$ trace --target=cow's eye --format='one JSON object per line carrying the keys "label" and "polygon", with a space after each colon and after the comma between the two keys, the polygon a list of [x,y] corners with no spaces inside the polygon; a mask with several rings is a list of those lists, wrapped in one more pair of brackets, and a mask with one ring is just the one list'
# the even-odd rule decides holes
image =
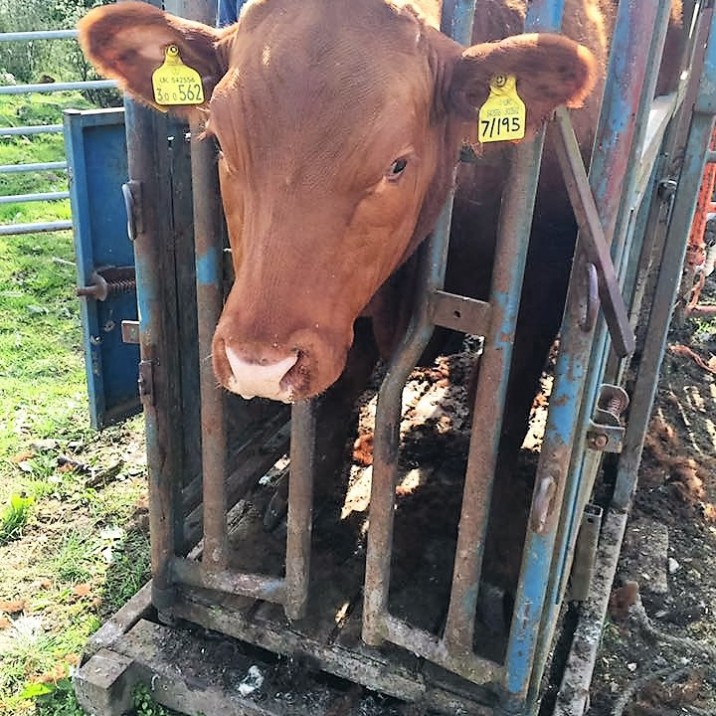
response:
{"label": "cow's eye", "polygon": [[408,163],[407,159],[403,158],[399,158],[393,162],[386,174],[386,178],[390,180],[395,180],[403,173],[406,168]]}

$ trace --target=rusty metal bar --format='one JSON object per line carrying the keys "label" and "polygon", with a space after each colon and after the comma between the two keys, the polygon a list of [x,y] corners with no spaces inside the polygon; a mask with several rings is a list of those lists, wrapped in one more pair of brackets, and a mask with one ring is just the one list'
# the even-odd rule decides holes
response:
{"label": "rusty metal bar", "polygon": [[[200,376],[202,442],[204,541],[202,564],[206,570],[224,569],[227,563],[228,539],[226,518],[227,502],[225,482],[226,476],[226,439],[224,419],[224,398],[222,390],[217,386],[210,359],[212,337],[223,307],[222,262],[223,245],[222,216],[216,159],[216,148],[211,140],[200,139],[202,132],[200,126],[191,126],[191,163],[194,209],[194,220]],[[209,2],[188,2],[184,0],[168,0],[166,9],[188,19],[214,25],[216,17],[216,6]]]}
{"label": "rusty metal bar", "polygon": [[635,345],[635,338],[621,293],[619,283],[610,253],[609,244],[603,230],[595,200],[590,188],[586,172],[569,114],[567,108],[558,108],[556,112],[556,125],[559,131],[554,133],[556,151],[565,180],[566,187],[582,234],[582,245],[589,261],[595,265],[599,279],[598,283],[602,309],[613,340],[614,348],[621,357],[633,352]]}
{"label": "rusty metal bar", "polygon": [[154,369],[165,360],[167,349],[167,332],[164,317],[165,304],[162,281],[161,243],[170,238],[160,234],[167,222],[159,217],[170,208],[165,203],[159,178],[158,139],[166,119],[128,99],[125,103],[125,122],[127,138],[129,178],[144,187],[142,207],[143,222],[134,242],[138,307],[140,319],[140,393],[144,410],[149,490],[152,575],[152,602],[160,612],[169,609],[175,600],[170,564],[182,539],[174,530],[178,523],[176,512],[180,502],[178,468],[171,438],[172,433],[166,395],[167,375]]}
{"label": "rusty metal bar", "polygon": [[493,662],[471,653],[466,655],[456,656],[449,651],[444,641],[429,632],[412,627],[404,621],[390,615],[385,619],[385,627],[386,639],[392,643],[402,647],[411,652],[416,653],[438,665],[469,680],[473,683],[483,685],[499,682],[503,675],[503,668]]}
{"label": "rusty metal bar", "polygon": [[472,652],[480,574],[488,516],[512,351],[512,343],[518,312],[521,287],[544,138],[543,130],[537,138],[516,148],[509,179],[507,185],[510,189],[503,200],[490,296],[491,320],[486,336],[480,366],[457,544],[450,601],[444,635],[449,650],[455,654]]}
{"label": "rusty metal bar", "polygon": [[[586,228],[581,225],[561,331],[560,349],[544,438],[539,460],[533,501],[523,553],[523,561],[507,651],[507,676],[505,706],[507,711],[522,708],[526,701],[535,697],[543,665],[542,656],[549,647],[556,614],[552,600],[547,602],[548,589],[557,582],[560,561],[555,554],[565,495],[573,495],[578,471],[570,470],[573,448],[583,444],[584,431],[580,418],[580,406],[584,393],[594,329],[581,326],[584,298],[581,278],[589,262],[585,244]],[[611,240],[620,206],[636,130],[632,117],[640,104],[657,20],[664,3],[638,7],[631,3],[620,3],[610,57],[608,76],[590,172],[589,187],[594,194],[599,220],[607,240]],[[581,172],[565,177],[567,182],[584,183],[585,175]],[[566,169],[579,164],[575,156]],[[564,149],[575,151],[575,145],[566,145]],[[588,190],[584,185],[579,193],[584,196]]]}
{"label": "rusty metal bar", "polygon": [[231,595],[240,595],[256,599],[260,599],[274,603],[284,603],[286,596],[286,583],[284,579],[255,574],[243,573],[225,569],[206,570],[201,563],[188,559],[177,557],[171,561],[171,572],[176,582],[198,588],[211,590]]}
{"label": "rusty metal bar", "polygon": [[386,637],[385,621],[388,615],[388,603],[395,495],[395,481],[397,470],[402,391],[406,380],[428,342],[434,328],[429,316],[429,295],[443,284],[453,199],[452,194],[442,211],[432,238],[421,249],[421,275],[418,285],[427,287],[419,293],[418,303],[409,330],[394,357],[379,391],[377,402],[374,440],[373,473],[371,492],[363,614],[363,640],[370,645],[380,645]]}
{"label": "rusty metal bar", "polygon": [[225,483],[226,473],[226,440],[224,420],[224,396],[215,379],[210,358],[213,334],[221,312],[223,303],[222,282],[222,250],[221,213],[217,205],[219,194],[214,145],[210,140],[198,139],[200,133],[197,128],[192,128],[191,150],[197,289],[197,309],[199,344],[202,439],[204,543],[202,563],[206,569],[223,569],[227,566],[228,540],[226,516],[227,504]]}
{"label": "rusty metal bar", "polygon": [[294,620],[303,617],[306,611],[310,573],[310,562],[312,523],[312,506],[316,418],[316,405],[313,400],[295,404],[292,408],[290,454],[291,459],[289,481],[288,519],[286,551],[286,594],[285,611],[288,618]]}
{"label": "rusty metal bar", "polygon": [[[481,360],[454,566],[450,602],[443,639],[453,655],[472,653],[479,586],[484,544],[512,352],[512,337],[515,331],[545,133],[543,129],[534,140],[521,144],[516,148],[506,194],[503,198],[490,296],[491,320]],[[524,27],[530,31],[559,29],[564,8],[562,0],[538,0],[530,5]]]}
{"label": "rusty metal bar", "polygon": [[[430,295],[443,288],[454,193],[454,189],[449,194],[432,235],[420,248],[420,275],[418,286],[422,286],[410,326],[390,365],[378,395],[374,441],[374,452],[364,594],[362,639],[369,645],[380,645],[386,637],[395,496],[395,478],[397,469],[402,392],[406,379],[432,335],[433,325],[430,315]],[[445,0],[440,28],[466,46],[471,40],[476,0]]]}

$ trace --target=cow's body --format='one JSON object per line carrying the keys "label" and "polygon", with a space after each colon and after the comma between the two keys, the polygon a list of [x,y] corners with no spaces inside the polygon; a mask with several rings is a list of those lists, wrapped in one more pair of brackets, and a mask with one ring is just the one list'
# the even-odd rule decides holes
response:
{"label": "cow's body", "polygon": [[[492,76],[513,73],[526,108],[528,137],[560,103],[575,107],[572,118],[585,156],[591,151],[614,12],[614,0],[566,0],[563,35],[522,35],[525,0],[483,0],[477,5],[472,47],[466,51],[437,31],[440,3],[435,0],[408,3],[373,0],[255,0],[244,7],[238,25],[221,31],[174,18],[140,3],[125,3],[92,11],[79,26],[85,51],[104,74],[118,78],[131,93],[153,104],[150,78],[170,44],[178,45],[183,60],[202,75],[207,104],[180,109],[220,142],[219,171],[237,278],[214,336],[214,369],[223,386],[242,395],[294,401],[322,393],[342,375],[360,318],[372,318],[372,335],[359,325],[360,340],[351,353],[391,352],[404,327],[413,295],[409,257],[432,229],[450,186],[461,143],[473,144],[479,161],[460,165],[447,280],[449,291],[487,299],[501,194],[509,170],[511,143],[476,145],[476,110],[487,98]],[[547,145],[538,195],[506,413],[508,453],[518,449],[538,377],[561,317],[576,228],[554,155]]]}

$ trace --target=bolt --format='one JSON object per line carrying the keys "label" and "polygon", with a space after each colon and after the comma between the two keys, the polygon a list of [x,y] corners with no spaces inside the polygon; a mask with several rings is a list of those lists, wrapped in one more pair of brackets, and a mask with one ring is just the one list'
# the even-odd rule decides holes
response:
{"label": "bolt", "polygon": [[592,449],[601,450],[605,448],[608,443],[608,438],[605,434],[602,433],[590,435],[589,440],[589,445]]}

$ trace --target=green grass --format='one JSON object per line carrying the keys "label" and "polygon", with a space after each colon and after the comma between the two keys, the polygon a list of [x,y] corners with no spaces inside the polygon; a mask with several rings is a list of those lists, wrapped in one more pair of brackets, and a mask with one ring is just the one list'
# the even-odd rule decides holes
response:
{"label": "green grass", "polygon": [[[97,435],[89,426],[78,300],[75,296],[75,259],[71,232],[0,237],[0,715],[78,716],[82,713],[71,690],[69,677],[88,637],[148,579],[149,567],[142,423],[139,417]],[[26,98],[0,97],[0,125],[59,123],[61,108],[88,106],[79,95]],[[62,135],[0,139],[0,164],[58,161],[63,158]],[[46,221],[69,218],[68,202],[20,205],[0,205],[0,223]],[[0,177],[2,194],[65,190],[65,172],[55,174],[16,174]],[[94,486],[88,480],[93,468],[115,475],[109,483]],[[68,462],[80,468],[67,470]]]}
{"label": "green grass", "polygon": [[14,494],[10,496],[7,506],[0,515],[0,545],[4,544],[21,536],[22,530],[28,518],[30,507],[34,501],[33,498],[18,494]]}

